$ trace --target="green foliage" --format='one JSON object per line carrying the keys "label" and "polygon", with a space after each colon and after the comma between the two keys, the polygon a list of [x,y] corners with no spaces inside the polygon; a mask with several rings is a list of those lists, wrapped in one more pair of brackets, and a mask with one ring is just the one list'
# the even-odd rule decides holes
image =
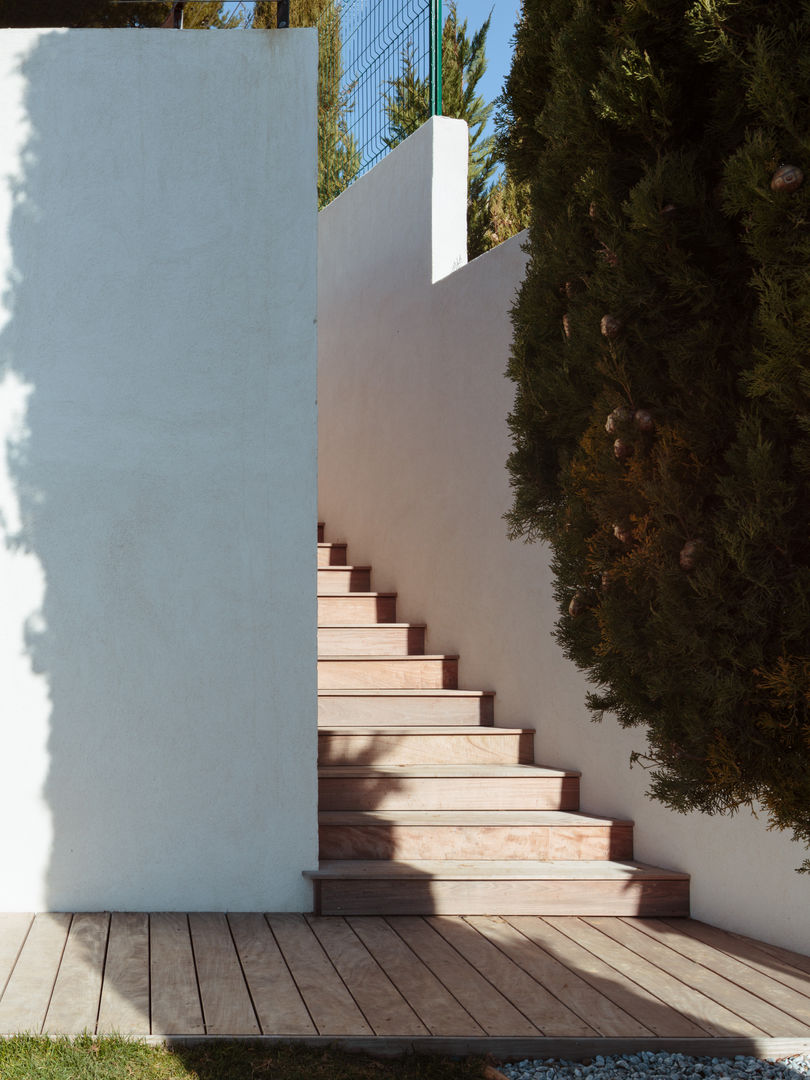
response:
{"label": "green foliage", "polygon": [[[349,186],[359,172],[361,164],[361,154],[354,138],[349,131],[352,87],[341,89],[343,71],[341,57],[342,42],[340,5],[333,0],[293,0],[290,6],[290,27],[317,26],[319,35],[318,96],[318,190],[319,208],[323,208]],[[253,27],[260,28],[276,26],[276,4],[263,0],[258,0],[254,9]]]}
{"label": "green foliage", "polygon": [[[645,728],[649,748],[635,757],[651,767],[650,795],[676,810],[726,813],[760,802],[772,824],[810,845],[810,331],[810,4],[745,0],[525,0],[498,122],[498,145],[512,179],[530,187],[530,261],[513,314],[514,342],[508,373],[516,384],[509,466],[514,492],[509,535],[550,542],[560,614],[557,639],[597,687],[588,703],[597,717],[610,710],[622,725]],[[772,191],[770,179],[783,162],[802,167],[808,178],[797,191]],[[601,332],[608,313],[620,323],[616,337]]]}
{"label": "green foliage", "polygon": [[171,12],[171,3],[159,4],[115,3],[110,0],[24,0],[0,0],[0,27],[101,27],[160,26]]}
{"label": "green foliage", "polygon": [[[459,21],[455,2],[451,0],[442,30],[442,113],[446,116],[466,120],[469,130],[468,197],[468,248],[471,259],[487,249],[487,231],[490,225],[489,199],[496,163],[493,152],[493,137],[483,134],[494,106],[486,103],[476,89],[487,67],[485,48],[491,17],[469,38],[466,20]],[[388,131],[385,142],[392,149],[411,134],[430,117],[428,79],[419,77],[411,49],[403,52],[400,74],[391,81],[386,104]]]}
{"label": "green foliage", "polygon": [[[171,13],[172,3],[134,3],[111,0],[26,0],[25,5],[16,0],[0,0],[0,27],[159,27]],[[215,28],[230,29],[243,25],[239,14],[224,12],[222,0],[211,0],[204,3],[188,3],[184,10],[184,28]]]}

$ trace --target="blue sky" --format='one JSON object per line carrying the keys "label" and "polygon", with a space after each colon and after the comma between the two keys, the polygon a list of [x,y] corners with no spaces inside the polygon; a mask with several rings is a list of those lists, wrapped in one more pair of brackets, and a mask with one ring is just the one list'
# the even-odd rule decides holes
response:
{"label": "blue sky", "polygon": [[486,52],[488,64],[487,70],[479,85],[479,89],[486,102],[492,101],[501,93],[504,79],[511,65],[512,47],[511,42],[520,9],[519,0],[457,0],[457,7],[460,19],[467,19],[469,35],[473,34],[483,23],[492,9],[492,18],[488,34]]}

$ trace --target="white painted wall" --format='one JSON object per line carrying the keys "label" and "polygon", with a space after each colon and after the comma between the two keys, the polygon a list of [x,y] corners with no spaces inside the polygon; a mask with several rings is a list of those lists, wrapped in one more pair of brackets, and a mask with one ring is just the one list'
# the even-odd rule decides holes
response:
{"label": "white painted wall", "polygon": [[547,765],[582,769],[582,808],[635,820],[636,857],[691,873],[693,913],[698,918],[789,947],[810,952],[810,880],[793,872],[805,853],[784,836],[770,833],[747,813],[730,819],[675,815],[646,798],[643,770],[627,768],[631,749],[643,748],[641,734],[624,731],[611,721],[593,725],[584,705],[587,683],[550,637],[556,615],[546,548],[507,541],[502,516],[511,502],[505,462],[511,446],[505,420],[513,402],[513,386],[504,376],[512,334],[508,312],[525,267],[520,236],[468,264],[456,225],[447,227],[447,193],[462,191],[466,159],[461,122],[441,118],[428,123],[319,215],[319,503],[329,538],[347,538],[352,562],[374,564],[374,588],[399,590],[398,618],[428,621],[428,651],[461,652],[461,685],[496,690],[496,722],[537,727],[536,759]]}
{"label": "white painted wall", "polygon": [[4,31],[0,32],[0,437],[0,849],[0,909],[309,909],[312,895],[300,872],[316,865],[314,525],[316,520],[315,316],[316,312],[316,32],[179,33],[154,30]]}

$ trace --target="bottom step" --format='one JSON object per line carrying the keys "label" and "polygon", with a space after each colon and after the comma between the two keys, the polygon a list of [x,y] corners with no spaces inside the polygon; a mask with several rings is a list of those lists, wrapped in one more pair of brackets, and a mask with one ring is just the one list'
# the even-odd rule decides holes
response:
{"label": "bottom step", "polygon": [[304,873],[314,881],[315,914],[332,915],[390,914],[505,915],[537,915],[678,917],[689,915],[689,875],[632,862],[598,861],[462,861],[440,860],[402,862],[341,860],[321,862],[318,870]]}

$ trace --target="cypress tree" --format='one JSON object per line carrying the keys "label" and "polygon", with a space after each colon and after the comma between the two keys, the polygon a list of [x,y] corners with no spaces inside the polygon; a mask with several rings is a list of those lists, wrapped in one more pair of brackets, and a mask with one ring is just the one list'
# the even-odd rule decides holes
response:
{"label": "cypress tree", "polygon": [[633,756],[651,769],[649,794],[674,810],[725,813],[760,803],[772,825],[810,842],[810,2],[739,0],[525,0],[499,118],[499,146],[512,177],[530,187],[529,267],[513,312],[514,340],[508,373],[516,385],[512,430],[510,536],[550,542],[560,615],[555,632],[564,650],[596,686],[587,701],[596,719],[609,711],[623,726],[643,728],[648,746]]}
{"label": "cypress tree", "polygon": [[[489,198],[492,187],[491,181],[496,165],[493,149],[494,139],[484,131],[495,106],[484,101],[476,88],[487,67],[485,50],[490,18],[470,37],[467,28],[467,20],[459,21],[455,2],[450,1],[442,32],[442,113],[446,116],[466,120],[469,129],[468,194],[468,249],[471,259],[491,246],[487,241],[487,230],[490,225]],[[403,52],[400,74],[390,82],[386,105],[388,123],[387,146],[394,147],[430,118],[428,79],[420,78],[410,48]]]}

